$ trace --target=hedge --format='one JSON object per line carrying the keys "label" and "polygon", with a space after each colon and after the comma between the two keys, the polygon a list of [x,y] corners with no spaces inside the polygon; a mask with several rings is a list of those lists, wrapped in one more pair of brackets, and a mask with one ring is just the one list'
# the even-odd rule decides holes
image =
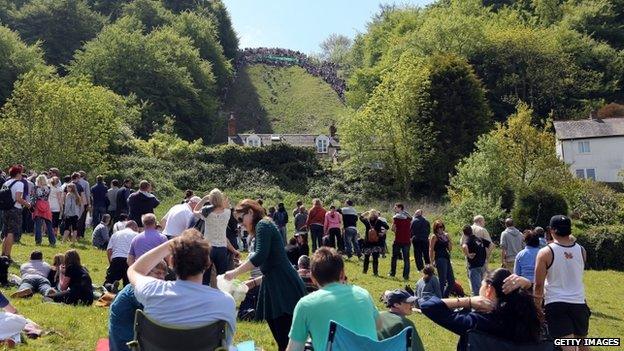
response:
{"label": "hedge", "polygon": [[620,271],[624,271],[624,260],[621,253],[624,252],[624,226],[615,226],[591,227],[587,231],[580,233],[575,233],[578,243],[584,247],[587,253],[587,263],[585,267],[598,270],[611,269]]}

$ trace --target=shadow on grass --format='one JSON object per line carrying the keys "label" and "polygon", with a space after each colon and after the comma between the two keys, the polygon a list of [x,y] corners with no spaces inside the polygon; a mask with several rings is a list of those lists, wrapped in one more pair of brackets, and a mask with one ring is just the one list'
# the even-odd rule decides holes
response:
{"label": "shadow on grass", "polygon": [[622,321],[622,319],[617,317],[600,312],[596,311],[592,311],[592,316],[599,318],[610,320],[618,321]]}

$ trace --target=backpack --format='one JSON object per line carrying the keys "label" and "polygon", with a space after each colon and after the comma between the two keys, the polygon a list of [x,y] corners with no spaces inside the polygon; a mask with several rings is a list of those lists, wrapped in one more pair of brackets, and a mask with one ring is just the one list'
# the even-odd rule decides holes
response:
{"label": "backpack", "polygon": [[12,209],[14,206],[16,201],[13,199],[13,195],[12,194],[11,189],[18,181],[19,180],[14,180],[14,182],[10,184],[11,185],[7,187],[3,187],[0,191],[0,210],[4,210],[4,211]]}
{"label": "backpack", "polygon": [[371,229],[368,230],[366,238],[366,241],[371,243],[375,243],[379,241],[379,234],[373,225],[371,223]]}

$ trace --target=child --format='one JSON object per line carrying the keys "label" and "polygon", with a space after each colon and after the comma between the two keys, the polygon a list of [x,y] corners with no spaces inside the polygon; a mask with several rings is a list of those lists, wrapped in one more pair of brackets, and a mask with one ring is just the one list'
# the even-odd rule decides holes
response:
{"label": "child", "polygon": [[426,264],[422,272],[424,276],[418,280],[416,284],[416,295],[418,304],[427,300],[433,296],[440,298],[442,298],[442,294],[439,281],[435,274],[435,270],[431,264]]}

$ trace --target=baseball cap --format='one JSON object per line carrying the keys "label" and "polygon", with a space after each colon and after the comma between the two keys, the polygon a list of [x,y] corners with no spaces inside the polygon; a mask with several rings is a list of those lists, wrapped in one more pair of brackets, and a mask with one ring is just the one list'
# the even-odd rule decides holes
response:
{"label": "baseball cap", "polygon": [[386,307],[391,307],[395,304],[402,303],[402,302],[411,303],[415,302],[417,299],[417,297],[410,294],[407,291],[400,289],[390,291],[386,291],[385,296]]}
{"label": "baseball cap", "polygon": [[554,230],[555,230],[561,235],[570,235],[571,233],[571,220],[567,216],[561,215],[556,215],[550,218],[550,227]]}

